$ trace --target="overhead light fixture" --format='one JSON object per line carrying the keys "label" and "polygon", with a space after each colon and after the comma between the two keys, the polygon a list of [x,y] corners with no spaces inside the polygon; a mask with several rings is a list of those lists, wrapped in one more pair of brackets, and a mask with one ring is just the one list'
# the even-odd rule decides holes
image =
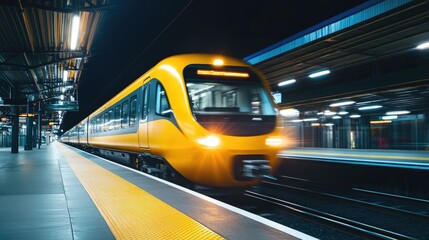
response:
{"label": "overhead light fixture", "polygon": [[386,113],[386,115],[400,115],[409,114],[410,112],[411,111],[403,110],[401,111],[391,111]]}
{"label": "overhead light fixture", "polygon": [[341,111],[337,113],[340,115],[346,115],[349,113],[346,111]]}
{"label": "overhead light fixture", "polygon": [[294,119],[296,120],[291,120],[291,122],[302,122],[304,120],[298,119]]}
{"label": "overhead light fixture", "polygon": [[332,119],[341,119],[342,117],[337,115],[335,116],[333,116]]}
{"label": "overhead light fixture", "polygon": [[68,79],[68,71],[66,70],[64,70],[63,75],[63,81],[67,81]]}
{"label": "overhead light fixture", "polygon": [[349,118],[359,118],[362,116],[358,114],[354,114],[349,116],[351,117]]}
{"label": "overhead light fixture", "polygon": [[316,121],[319,119],[317,118],[306,118],[308,119],[304,119],[302,120],[306,122],[311,121]]}
{"label": "overhead light fixture", "polygon": [[372,105],[370,106],[359,107],[358,110],[371,110],[381,108],[383,107],[380,105]]}
{"label": "overhead light fixture", "polygon": [[392,115],[388,116],[383,116],[382,119],[385,120],[391,120],[396,119],[399,117],[396,115]]}
{"label": "overhead light fixture", "polygon": [[343,101],[345,102],[340,102],[331,104],[328,106],[333,107],[337,107],[342,106],[351,105],[355,103],[354,101]]}
{"label": "overhead light fixture", "polygon": [[71,37],[70,46],[71,50],[75,50],[77,46],[78,38],[79,33],[80,19],[79,15],[75,15],[73,18],[72,22]]}
{"label": "overhead light fixture", "polygon": [[332,123],[327,123],[323,125],[327,126],[334,126],[334,124]]}
{"label": "overhead light fixture", "polygon": [[296,109],[291,108],[289,109],[284,109],[280,110],[280,114],[285,117],[298,117],[300,112]]}
{"label": "overhead light fixture", "polygon": [[425,42],[421,44],[420,44],[415,48],[421,50],[429,49],[429,42]]}
{"label": "overhead light fixture", "polygon": [[278,86],[283,86],[295,83],[297,81],[295,79],[292,79],[288,80],[278,83]]}
{"label": "overhead light fixture", "polygon": [[337,114],[337,112],[333,112],[328,110],[326,111],[324,111],[324,115],[327,116],[332,116]]}
{"label": "overhead light fixture", "polygon": [[322,70],[324,71],[320,71],[315,73],[310,74],[308,77],[313,78],[319,77],[325,75],[330,74],[330,70]]}

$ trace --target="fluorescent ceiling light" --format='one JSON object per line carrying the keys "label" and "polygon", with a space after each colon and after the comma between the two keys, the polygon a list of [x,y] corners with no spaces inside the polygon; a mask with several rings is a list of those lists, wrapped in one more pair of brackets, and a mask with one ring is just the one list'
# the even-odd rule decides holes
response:
{"label": "fluorescent ceiling light", "polygon": [[332,123],[327,123],[323,125],[327,126],[334,126],[334,124]]}
{"label": "fluorescent ceiling light", "polygon": [[350,105],[356,103],[353,101],[343,101],[345,102],[340,102],[331,104],[328,106],[332,107],[336,107]]}
{"label": "fluorescent ceiling light", "polygon": [[341,111],[337,113],[340,115],[346,115],[349,113],[346,111]]}
{"label": "fluorescent ceiling light", "polygon": [[68,79],[68,71],[66,70],[64,70],[63,75],[63,81],[67,81]]}
{"label": "fluorescent ceiling light", "polygon": [[291,108],[289,109],[284,109],[280,110],[280,114],[285,117],[295,117],[299,116],[299,110]]}
{"label": "fluorescent ceiling light", "polygon": [[294,119],[296,120],[292,120],[291,122],[302,122],[304,120],[298,119]]}
{"label": "fluorescent ceiling light", "polygon": [[421,50],[428,49],[429,49],[429,42],[425,42],[421,44],[420,44],[415,48]]}
{"label": "fluorescent ceiling light", "polygon": [[389,120],[396,119],[399,117],[395,115],[390,115],[392,116],[383,116],[382,119],[385,120]]}
{"label": "fluorescent ceiling light", "polygon": [[306,118],[308,119],[304,119],[302,120],[306,122],[309,121],[316,121],[319,119],[315,118]]}
{"label": "fluorescent ceiling light", "polygon": [[72,24],[71,35],[71,39],[70,46],[71,50],[75,50],[77,46],[78,38],[79,31],[80,19],[78,15],[76,15],[73,17]]}
{"label": "fluorescent ceiling light", "polygon": [[338,114],[336,112],[326,111],[325,110],[324,115],[328,116],[332,116]]}
{"label": "fluorescent ceiling light", "polygon": [[332,119],[341,119],[343,117],[339,116],[333,116]]}
{"label": "fluorescent ceiling light", "polygon": [[354,114],[349,116],[351,117],[349,118],[359,118],[362,116],[358,114]]}
{"label": "fluorescent ceiling light", "polygon": [[295,83],[297,81],[295,79],[292,79],[288,80],[278,83],[278,86],[283,86]]}
{"label": "fluorescent ceiling light", "polygon": [[381,108],[383,107],[380,105],[373,105],[369,106],[359,107],[358,110],[369,110]]}
{"label": "fluorescent ceiling light", "polygon": [[314,78],[329,74],[330,74],[330,70],[322,70],[324,71],[320,71],[309,75],[310,78]]}
{"label": "fluorescent ceiling light", "polygon": [[386,115],[398,115],[409,114],[410,112],[411,111],[403,110],[401,111],[391,111],[386,113]]}

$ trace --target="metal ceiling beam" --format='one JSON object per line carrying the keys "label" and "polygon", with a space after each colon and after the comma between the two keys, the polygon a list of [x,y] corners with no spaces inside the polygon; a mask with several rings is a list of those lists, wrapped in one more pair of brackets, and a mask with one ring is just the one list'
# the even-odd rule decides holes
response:
{"label": "metal ceiling beam", "polygon": [[55,60],[40,64],[31,66],[28,65],[29,63],[26,54],[26,52],[23,52],[24,55],[26,59],[27,65],[12,64],[8,63],[0,63],[0,66],[5,66],[16,67],[21,68],[25,70],[31,70],[35,69],[49,65],[56,63],[63,62],[61,61],[66,61],[78,58],[84,58],[91,57],[91,55],[87,54],[79,56],[75,56],[64,58],[55,59]]}
{"label": "metal ceiling beam", "polygon": [[[41,100],[44,100],[44,98],[42,94],[40,86],[39,86],[37,77],[33,69],[29,68],[29,72],[31,73],[32,77],[38,91],[38,94]],[[30,65],[29,61],[28,60],[27,55],[24,53],[23,53],[25,60],[28,66],[29,65]]]}
{"label": "metal ceiling beam", "polygon": [[[33,8],[57,12],[67,13],[71,13],[76,11],[89,12],[95,12],[107,10],[114,8],[114,6],[112,5],[102,5],[104,4],[97,5],[93,4],[88,7],[89,6],[77,7],[68,7],[70,6],[64,7],[58,7],[46,5],[35,3],[22,3],[20,0],[17,4],[17,2],[7,2],[5,3],[1,2],[0,5],[2,5],[20,7],[21,9],[26,8]],[[82,1],[84,6],[86,1]]]}

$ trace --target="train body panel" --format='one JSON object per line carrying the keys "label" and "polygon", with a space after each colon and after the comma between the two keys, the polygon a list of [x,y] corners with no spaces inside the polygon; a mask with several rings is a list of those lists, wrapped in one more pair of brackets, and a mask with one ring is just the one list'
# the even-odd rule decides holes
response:
{"label": "train body panel", "polygon": [[240,60],[222,56],[223,63],[220,67],[212,64],[219,57],[205,54],[188,54],[171,57],[162,61],[127,87],[84,120],[65,134],[64,141],[69,143],[132,153],[138,156],[156,156],[165,160],[173,169],[192,182],[203,185],[215,187],[236,187],[252,185],[260,181],[262,175],[267,174],[277,168],[278,162],[276,154],[283,145],[283,141],[277,129],[276,116],[267,83],[255,69]]}

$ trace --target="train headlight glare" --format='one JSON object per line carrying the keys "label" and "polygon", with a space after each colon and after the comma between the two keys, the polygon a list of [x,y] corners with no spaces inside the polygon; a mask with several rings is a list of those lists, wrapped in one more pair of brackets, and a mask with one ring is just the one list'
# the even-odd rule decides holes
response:
{"label": "train headlight glare", "polygon": [[274,147],[282,146],[284,143],[283,139],[278,137],[268,137],[266,140],[266,145],[271,146],[276,146]]}
{"label": "train headlight glare", "polygon": [[197,142],[202,145],[206,147],[216,147],[220,145],[220,139],[218,137],[214,136],[210,136],[206,137],[197,139]]}

